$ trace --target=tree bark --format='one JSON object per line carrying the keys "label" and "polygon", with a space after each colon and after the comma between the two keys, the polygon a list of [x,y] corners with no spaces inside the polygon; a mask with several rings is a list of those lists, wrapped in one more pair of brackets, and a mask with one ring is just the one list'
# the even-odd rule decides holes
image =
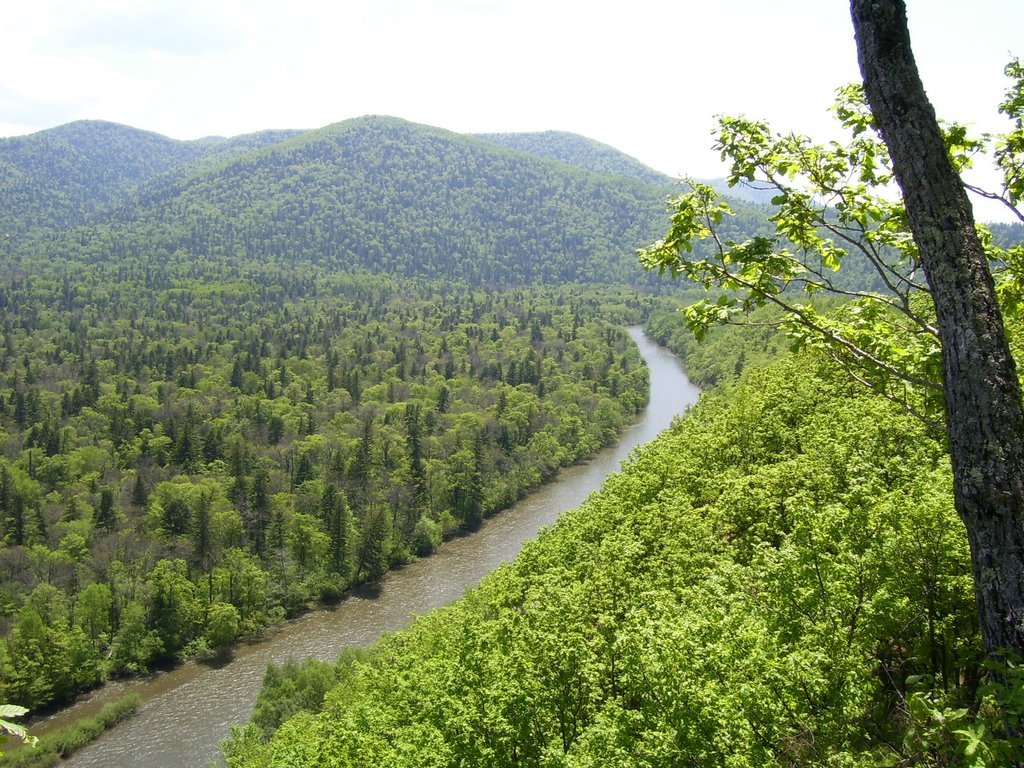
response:
{"label": "tree bark", "polygon": [[943,356],[943,388],[957,511],[966,526],[971,549],[976,599],[985,649],[992,657],[1008,651],[1024,658],[1024,410],[1016,368],[1009,349],[991,277],[965,189],[948,156],[933,109],[925,93],[911,49],[903,0],[851,0],[851,9],[866,97],[884,142],[888,146],[898,184],[902,190],[909,223],[934,300]]}

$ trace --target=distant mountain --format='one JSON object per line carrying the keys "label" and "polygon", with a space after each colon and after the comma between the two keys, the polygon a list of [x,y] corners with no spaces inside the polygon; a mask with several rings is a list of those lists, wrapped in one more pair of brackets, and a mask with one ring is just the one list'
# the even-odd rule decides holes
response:
{"label": "distant mountain", "polygon": [[675,179],[650,168],[634,158],[606,144],[572,133],[556,131],[545,131],[532,133],[504,133],[478,134],[479,138],[532,154],[553,159],[600,174],[625,176],[645,183],[666,186],[676,183]]}
{"label": "distant mountain", "polygon": [[32,231],[61,229],[85,222],[119,203],[134,189],[160,175],[202,160],[225,159],[294,135],[296,131],[271,131],[228,139],[210,138],[193,141],[177,141],[158,134],[104,121],[80,121],[25,136],[0,139],[0,232],[22,234]]}
{"label": "distant mountain", "polygon": [[315,263],[333,269],[370,271],[500,286],[542,283],[655,281],[639,267],[634,250],[661,236],[668,225],[664,201],[671,188],[622,176],[590,172],[480,139],[387,117],[365,117],[310,131],[219,163],[192,163],[142,189],[112,215],[107,224],[74,233],[60,248],[87,248],[92,258],[122,258],[127,254],[167,253],[183,258],[226,259],[249,263]]}
{"label": "distant mountain", "polygon": [[[678,186],[679,180],[654,170],[632,157],[610,146],[576,134],[556,131],[545,131],[532,133],[506,133],[478,134],[478,137],[507,147],[539,156],[557,160],[580,168],[602,174],[625,176],[645,183],[666,186]],[[724,178],[698,180],[711,186],[721,194],[742,203],[755,206],[770,205],[771,198],[776,194],[776,190],[759,187],[755,184],[746,184],[730,187]]]}
{"label": "distant mountain", "polygon": [[[180,141],[114,123],[85,120],[23,137],[0,139],[0,235],[8,255],[35,253],[45,241],[49,259],[88,261],[176,260],[186,264],[210,259],[240,266],[315,264],[330,270],[365,271],[495,286],[580,282],[658,284],[659,279],[640,268],[635,251],[663,235],[669,222],[664,200],[676,190],[674,180],[603,144],[567,133],[463,135],[394,118],[369,116],[309,131],[269,131],[236,137]],[[729,226],[746,232],[762,215],[742,213]]]}

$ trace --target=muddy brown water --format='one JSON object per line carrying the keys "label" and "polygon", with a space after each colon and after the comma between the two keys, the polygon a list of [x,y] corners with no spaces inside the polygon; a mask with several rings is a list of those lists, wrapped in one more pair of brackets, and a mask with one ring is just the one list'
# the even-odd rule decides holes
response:
{"label": "muddy brown water", "polygon": [[97,712],[104,705],[132,691],[141,695],[143,704],[135,716],[111,730],[64,763],[75,768],[191,768],[219,762],[219,743],[229,735],[231,725],[249,720],[268,663],[281,664],[290,657],[333,660],[343,648],[369,645],[383,634],[403,628],[414,616],[455,601],[496,567],[515,558],[525,541],[537,536],[539,527],[552,524],[562,511],[577,507],[640,445],[651,440],[697,399],[698,389],[689,382],[678,360],[646,338],[639,328],[629,328],[650,370],[651,401],[637,422],[622,434],[620,442],[586,463],[570,467],[511,508],[491,518],[477,532],[445,543],[434,555],[389,574],[377,589],[360,591],[331,608],[316,610],[273,631],[264,642],[237,647],[228,659],[215,663],[190,663],[147,679],[109,684],[74,705],[32,725],[32,732],[39,736]]}

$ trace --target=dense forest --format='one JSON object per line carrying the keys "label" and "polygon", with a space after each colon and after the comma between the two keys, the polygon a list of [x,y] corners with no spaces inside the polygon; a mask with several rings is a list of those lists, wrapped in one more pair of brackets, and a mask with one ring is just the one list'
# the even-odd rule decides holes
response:
{"label": "dense forest", "polygon": [[202,163],[216,163],[292,136],[298,131],[269,131],[227,139],[214,138],[188,142],[176,141],[153,133],[102,121],[81,121],[25,136],[0,139],[0,232],[13,236],[48,234],[96,219],[123,201],[126,195],[149,181],[166,175],[171,178]]}
{"label": "dense forest", "polygon": [[[144,175],[127,151],[119,174],[97,180],[97,174],[76,173],[72,185],[57,184],[62,167],[43,177],[45,191],[28,200],[13,198],[18,222],[10,227],[6,247],[13,254],[26,252],[22,240],[43,240],[34,250],[56,260],[135,262],[202,261],[287,265],[311,263],[336,271],[360,270],[432,280],[458,280],[495,289],[532,284],[598,283],[655,284],[634,259],[633,250],[654,237],[665,222],[664,200],[672,185],[643,182],[626,176],[602,174],[479,139],[388,118],[360,118],[274,142],[232,158],[222,142],[218,156],[180,162],[162,173],[151,173],[126,196],[122,177]],[[62,198],[80,188],[90,201],[118,193],[117,205],[107,205],[104,215],[56,234],[33,223],[75,224],[81,217],[66,216]],[[0,141],[0,161],[32,170],[45,149],[32,153]],[[249,142],[268,141],[274,134],[258,134]],[[147,157],[148,144],[142,143],[134,152]],[[103,152],[91,161],[105,168]]]}
{"label": "dense forest", "polygon": [[624,284],[641,271],[631,253],[658,225],[665,187],[592,171],[484,141],[385,118],[370,118],[311,132],[270,132],[232,139],[177,142],[122,126],[88,121],[0,143],[0,167],[8,233],[0,245],[0,611],[0,699],[39,710],[105,680],[212,653],[240,638],[251,638],[318,601],[338,599],[354,584],[377,581],[390,568],[428,554],[448,536],[473,527],[558,471],[612,441],[647,401],[647,372],[622,326],[645,318],[660,300]]}
{"label": "dense forest", "polygon": [[[958,170],[987,146],[1004,175],[1000,199],[1014,209],[1024,195],[1019,168],[1024,121],[1024,67],[1016,60],[1005,69],[1014,82],[999,108],[1016,126],[1004,137],[973,139],[961,128],[937,125],[909,54],[904,6],[853,2],[852,9],[866,85],[841,89],[835,112],[851,138],[823,145],[745,118],[720,117],[715,146],[730,163],[730,183],[755,182],[774,190],[768,217],[775,232],[733,239],[729,207],[707,184],[675,197],[670,232],[639,255],[646,265],[710,290],[681,315],[653,314],[649,333],[684,354],[695,377],[716,388],[595,493],[462,600],[335,664],[294,663],[270,669],[251,724],[237,729],[222,750],[232,768],[279,765],[796,766],[1017,766],[1024,756],[1024,677],[1020,663],[1019,371],[1010,353],[1021,349],[1018,227],[976,228]],[[965,369],[999,359],[999,378]],[[717,328],[724,322],[753,327],[745,336]],[[904,202],[891,199],[894,178],[907,194]],[[689,334],[711,341],[702,355]]]}
{"label": "dense forest", "polygon": [[[896,406],[852,383],[843,371],[807,354],[784,354],[766,367],[741,363],[763,352],[763,339],[727,332],[734,370],[724,378],[711,369],[700,377],[722,382],[669,431],[645,448],[580,509],[570,513],[461,602],[422,618],[362,655],[346,656],[336,665],[295,665],[270,671],[253,721],[224,746],[229,766],[492,765],[636,766],[693,765],[911,765],[928,755],[944,766],[973,736],[983,745],[992,733],[973,729],[954,701],[981,680],[983,656],[977,632],[966,537],[951,505],[949,468],[943,441]],[[679,315],[656,318],[651,333],[672,333]]]}
{"label": "dense forest", "polygon": [[[277,274],[260,286],[212,287],[208,280],[151,292],[145,317],[120,318],[120,307],[137,305],[134,295],[100,301],[83,288],[62,312],[42,309],[50,296],[20,285],[8,290],[18,327],[4,334],[6,380],[0,390],[0,414],[5,458],[0,459],[0,502],[6,546],[2,552],[3,598],[12,624],[0,680],[8,698],[36,707],[103,678],[230,642],[304,608],[312,600],[339,596],[352,582],[378,579],[390,566],[430,552],[445,536],[503,507],[562,467],[608,443],[646,401],[646,373],[625,333],[595,317],[598,305],[616,300],[520,294],[492,297],[467,291],[442,294],[355,280],[292,280]],[[623,317],[638,312],[636,299],[620,300]]]}
{"label": "dense forest", "polygon": [[[594,141],[559,132],[465,136],[392,118],[367,117],[318,129],[181,142],[110,123],[82,122],[0,144],[0,699],[39,711],[103,682],[215,653],[422,556],[613,440],[647,402],[647,371],[622,326],[645,321],[648,335],[685,357],[688,370],[711,393],[594,495],[461,601],[333,664],[295,661],[270,669],[251,724],[237,729],[223,751],[232,768],[285,765],[865,766],[1006,764],[1007,701],[1021,692],[1012,669],[993,685],[979,638],[966,536],[952,506],[948,448],[941,434],[810,349],[796,350],[767,301],[745,307],[746,330],[717,329],[698,345],[679,306],[685,289],[644,270],[635,252],[666,232],[671,180]],[[790,212],[758,191],[715,225],[722,243],[765,243]],[[886,290],[870,260],[849,255],[840,275],[810,248],[808,270],[836,292]],[[799,244],[848,214],[823,202],[820,221],[788,231],[782,246]],[[764,277],[777,296],[799,294],[804,276]],[[809,296],[808,313],[852,312],[838,300]],[[1020,226],[993,227],[995,243],[1020,243]],[[716,251],[707,242],[693,251],[695,261]]]}

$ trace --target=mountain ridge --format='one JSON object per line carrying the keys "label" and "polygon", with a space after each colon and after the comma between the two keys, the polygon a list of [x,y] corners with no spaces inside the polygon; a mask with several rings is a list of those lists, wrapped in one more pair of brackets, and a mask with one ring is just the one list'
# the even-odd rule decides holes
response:
{"label": "mountain ridge", "polygon": [[455,279],[496,286],[571,282],[635,283],[651,280],[637,263],[635,252],[665,229],[667,187],[599,173],[474,137],[387,116],[365,116],[286,136],[233,155],[209,156],[154,176],[125,195],[109,216],[63,238],[53,254],[56,259],[84,248],[95,258],[117,258],[120,253],[158,252],[188,257],[284,263],[311,262],[347,271],[360,270],[426,278]]}
{"label": "mountain ridge", "polygon": [[648,183],[663,185],[674,185],[678,180],[651,168],[632,157],[611,146],[575,133],[553,130],[536,132],[520,133],[494,133],[474,134],[478,137],[514,149],[561,161],[574,166],[606,175],[621,175]]}
{"label": "mountain ridge", "polygon": [[[7,250],[46,249],[52,259],[108,260],[149,253],[190,260],[213,258],[257,265],[313,263],[333,269],[391,274],[422,279],[460,280],[497,287],[543,283],[620,283],[657,288],[658,280],[639,266],[635,253],[665,232],[668,219],[665,203],[676,182],[609,146],[575,134],[553,131],[532,134],[464,134],[387,115],[367,115],[308,130],[282,130],[182,141],[115,123],[83,120],[23,137],[0,140],[0,232],[13,235]],[[753,225],[746,212],[733,219],[743,233]]]}
{"label": "mountain ridge", "polygon": [[186,141],[172,139],[157,133],[113,122],[98,120],[80,120],[24,136],[0,138],[0,228],[5,232],[23,234],[35,228],[62,229],[81,224],[108,211],[133,190],[164,173],[208,158],[236,154],[267,143],[278,141],[290,131],[266,131],[224,139],[208,138]]}

